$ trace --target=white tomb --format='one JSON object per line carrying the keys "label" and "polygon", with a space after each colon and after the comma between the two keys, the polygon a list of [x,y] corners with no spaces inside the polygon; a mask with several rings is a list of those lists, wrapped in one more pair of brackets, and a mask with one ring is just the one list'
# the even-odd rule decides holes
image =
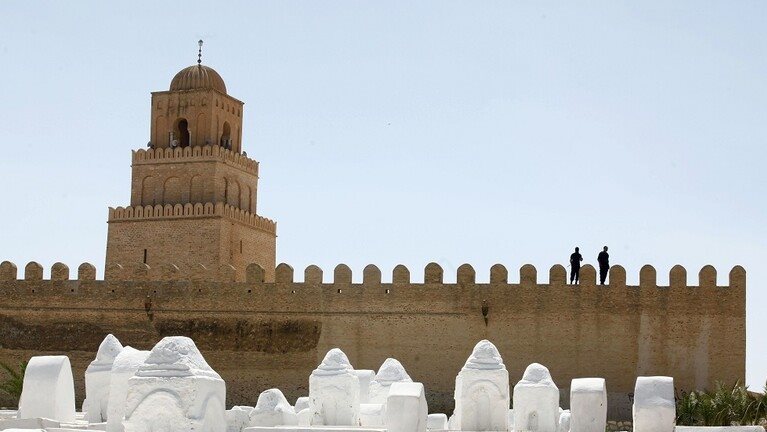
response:
{"label": "white tomb", "polygon": [[46,429],[37,429],[17,428],[3,428],[5,429],[0,429],[1,431],[6,432],[47,432]]}
{"label": "white tomb", "polygon": [[309,397],[298,397],[294,405],[294,409],[297,413],[301,411],[310,407],[310,402]]}
{"label": "white tomb", "polygon": [[129,346],[125,346],[117,356],[112,365],[109,389],[106,432],[122,432],[124,429],[122,423],[125,414],[125,410],[128,387],[128,381],[149,356],[149,351],[137,350]]}
{"label": "white tomb", "polygon": [[571,432],[602,432],[606,430],[607,412],[607,394],[605,380],[602,378],[579,378],[571,380],[570,395],[570,409],[571,413],[570,428]]}
{"label": "white tomb", "polygon": [[207,363],[191,339],[179,336],[164,338],[156,344],[145,361],[128,381],[128,389],[124,424],[126,432],[146,432],[162,430],[164,432],[225,432],[227,426],[225,412],[225,382]]}
{"label": "white tomb", "polygon": [[675,407],[673,377],[657,376],[638,377],[635,385],[633,409],[633,432],[674,432],[676,412]]}
{"label": "white tomb", "polygon": [[470,431],[508,431],[508,412],[510,405],[510,393],[508,372],[496,347],[490,342],[482,339],[474,348],[471,355],[457,376],[454,396],[455,402],[453,425],[457,430]]}
{"label": "white tomb", "polygon": [[250,414],[254,407],[246,406],[233,406],[230,410],[226,410],[225,414],[227,426],[226,432],[240,432],[250,424]]}
{"label": "white tomb", "polygon": [[429,414],[427,418],[427,429],[431,431],[435,431],[448,430],[448,418],[446,414],[440,413],[436,413],[432,414]]}
{"label": "white tomb", "polygon": [[310,426],[311,424],[312,414],[310,405],[310,401],[309,397],[298,397],[294,405],[294,411],[296,412],[298,424],[300,426]]}
{"label": "white tomb", "polygon": [[294,426],[298,425],[297,414],[279,389],[274,388],[262,392],[259,396],[255,407],[250,414],[250,426]]}
{"label": "white tomb", "polygon": [[422,383],[412,382],[396,382],[391,385],[386,403],[385,424],[388,432],[427,432],[428,407],[425,397],[425,390]]}
{"label": "white tomb", "polygon": [[521,430],[535,432],[556,432],[559,421],[559,391],[552,379],[548,369],[544,366],[534,362],[526,368],[521,381],[515,385],[513,395],[514,417],[514,423],[516,430]]}
{"label": "white tomb", "polygon": [[314,418],[313,412],[311,408],[305,408],[298,412],[297,411],[297,416],[298,426],[305,427],[310,427]]}
{"label": "white tomb", "polygon": [[45,432],[50,429],[60,428],[60,422],[44,418],[31,418],[23,419],[2,417],[4,418],[0,418],[0,431],[6,432],[15,431],[33,432],[40,431]]}
{"label": "white tomb", "polygon": [[675,432],[765,432],[765,428],[757,425],[750,426],[675,426]]}
{"label": "white tomb", "polygon": [[359,380],[352,367],[346,355],[338,348],[333,348],[328,352],[320,365],[311,374],[309,380],[309,395],[312,413],[312,425],[321,426],[359,426],[360,396]]}
{"label": "white tomb", "polygon": [[365,427],[383,427],[385,423],[386,404],[368,404],[360,404],[360,426]]}
{"label": "white tomb", "polygon": [[69,359],[65,356],[33,356],[28,363],[24,376],[22,392],[19,403],[18,419],[46,418],[62,422],[75,422],[75,399],[73,378]]}
{"label": "white tomb", "polygon": [[[558,423],[557,430],[559,432],[571,432],[571,410],[560,410]],[[603,432],[605,429],[604,430],[598,432]]]}
{"label": "white tomb", "polygon": [[357,376],[359,380],[360,390],[360,403],[365,404],[370,402],[370,385],[374,378],[376,374],[374,370],[368,370],[363,369],[359,370],[354,371]]}
{"label": "white tomb", "polygon": [[390,386],[396,382],[413,382],[400,362],[393,358],[387,358],[380,367],[374,378],[370,384],[369,399],[369,403],[385,404],[388,396]]}
{"label": "white tomb", "polygon": [[85,420],[91,423],[97,423],[106,421],[108,417],[108,406],[110,386],[111,372],[114,360],[121,351],[124,348],[117,338],[109,333],[101,343],[98,349],[95,360],[92,361],[85,372],[85,383],[86,397],[83,403],[82,412],[83,410]]}

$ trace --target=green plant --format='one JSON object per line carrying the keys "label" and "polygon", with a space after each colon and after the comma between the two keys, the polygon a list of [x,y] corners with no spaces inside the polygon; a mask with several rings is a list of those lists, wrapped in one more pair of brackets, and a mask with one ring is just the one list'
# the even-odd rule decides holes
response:
{"label": "green plant", "polygon": [[6,378],[0,384],[0,391],[4,392],[17,400],[20,398],[22,390],[24,376],[27,365],[27,361],[22,361],[19,365],[18,370],[5,363],[0,362],[0,368],[4,371]]}
{"label": "green plant", "polygon": [[695,426],[715,426],[748,425],[759,424],[764,421],[767,416],[767,384],[764,394],[749,392],[746,386],[737,383],[732,386],[727,386],[721,383],[717,383],[714,391],[695,391],[688,393],[682,392],[677,399],[677,424]]}

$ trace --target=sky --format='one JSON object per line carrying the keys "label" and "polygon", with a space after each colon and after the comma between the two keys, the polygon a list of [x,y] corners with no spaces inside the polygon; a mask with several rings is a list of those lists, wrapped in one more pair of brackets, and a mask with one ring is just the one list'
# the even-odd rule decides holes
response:
{"label": "sky", "polygon": [[419,1],[67,2],[6,0],[0,2],[0,193],[0,259],[23,265],[34,259],[47,268],[58,260],[73,268],[87,260],[103,271],[108,207],[129,204],[131,150],[144,147],[149,139],[150,92],[166,90],[174,73],[197,60],[197,39],[204,39],[203,62],[222,74],[230,94],[244,102],[243,148],[260,163],[258,213],[278,221],[278,262],[291,263],[299,277],[310,263],[324,268],[327,279],[338,262],[350,265],[358,282],[365,264],[378,264],[387,282],[396,263],[408,265],[415,281],[422,280],[424,265],[434,260],[445,268],[445,281],[454,281],[458,265],[472,263],[479,281],[487,281],[492,264],[504,263],[514,282],[522,264],[534,264],[544,282],[551,264],[566,264],[573,247],[580,246],[586,263],[594,264],[602,245],[610,246],[611,262],[626,267],[628,283],[637,283],[642,264],[656,266],[659,284],[666,284],[671,266],[684,264],[692,286],[702,265],[715,265],[722,286],[732,266],[742,264],[748,272],[747,321],[747,383],[761,389],[767,377],[767,203],[765,199],[767,144],[767,1],[682,1]]}

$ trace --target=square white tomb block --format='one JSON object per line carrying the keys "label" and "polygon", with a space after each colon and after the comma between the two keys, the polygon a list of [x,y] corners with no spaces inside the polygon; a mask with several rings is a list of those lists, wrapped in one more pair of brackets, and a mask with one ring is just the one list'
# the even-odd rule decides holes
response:
{"label": "square white tomb block", "polygon": [[309,395],[312,414],[312,425],[321,426],[359,426],[360,396],[359,380],[352,367],[346,355],[338,348],[333,348],[328,352],[319,366],[311,374],[309,380]]}
{"label": "square white tomb block", "polygon": [[571,413],[570,428],[571,432],[602,432],[606,430],[607,407],[607,394],[605,380],[602,378],[579,378],[571,380],[570,397],[570,409]]}
{"label": "square white tomb block", "polygon": [[635,385],[633,409],[633,432],[673,432],[675,424],[675,405],[673,377],[651,376],[649,377],[638,377]]}
{"label": "square white tomb block", "polygon": [[65,356],[34,356],[28,362],[24,377],[21,397],[19,402],[18,419],[46,418],[62,422],[75,422],[75,402],[73,378],[69,359]]}
{"label": "square white tomb block", "polygon": [[533,363],[526,368],[522,380],[515,385],[513,395],[514,417],[515,430],[537,432],[556,432],[559,421],[559,391],[546,367],[537,363]]}
{"label": "square white tomb block", "polygon": [[227,427],[225,412],[225,383],[220,377],[207,363],[192,340],[186,337],[175,336],[164,338],[156,344],[145,361],[128,381],[128,388],[124,426],[126,432],[148,432],[152,431],[175,432],[225,432]]}
{"label": "square white tomb block", "polygon": [[458,430],[469,431],[508,431],[508,412],[510,405],[510,393],[508,372],[496,347],[490,342],[482,339],[474,348],[470,356],[456,378],[455,397],[455,407],[453,424]]}
{"label": "square white tomb block", "polygon": [[412,380],[401,363],[397,360],[393,358],[387,358],[380,367],[370,384],[369,389],[369,403],[385,404],[389,391],[391,385],[396,382],[412,382]]}
{"label": "square white tomb block", "polygon": [[354,371],[357,376],[359,380],[360,390],[360,403],[365,404],[370,402],[370,385],[375,377],[375,371],[371,370],[356,370]]}
{"label": "square white tomb block", "polygon": [[149,356],[149,351],[137,350],[129,346],[125,346],[116,357],[112,365],[109,388],[106,432],[122,432],[124,429],[122,423],[124,418],[128,387],[128,381]]}
{"label": "square white tomb block", "polygon": [[440,413],[435,413],[433,414],[429,414],[427,418],[427,429],[430,431],[441,431],[449,429],[448,422],[448,418],[446,414]]}
{"label": "square white tomb block", "polygon": [[426,402],[424,387],[422,383],[412,382],[396,382],[391,385],[386,403],[385,424],[388,432],[427,432],[427,427],[428,407]]}
{"label": "square white tomb block", "polygon": [[250,413],[250,426],[294,426],[298,425],[298,419],[293,407],[292,407],[279,389],[270,389],[261,393],[258,398],[256,406]]}
{"label": "square white tomb block", "polygon": [[106,421],[108,417],[108,406],[112,365],[115,359],[123,349],[122,345],[116,337],[109,333],[101,343],[98,349],[95,360],[92,361],[85,372],[85,384],[86,396],[83,406],[84,419],[90,423],[97,423]]}

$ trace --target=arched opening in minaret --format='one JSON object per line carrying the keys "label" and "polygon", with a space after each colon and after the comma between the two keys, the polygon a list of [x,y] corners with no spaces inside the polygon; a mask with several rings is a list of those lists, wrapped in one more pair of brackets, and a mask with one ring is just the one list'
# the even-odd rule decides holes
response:
{"label": "arched opening in minaret", "polygon": [[[174,129],[174,137],[175,145],[183,148],[190,145],[190,134],[188,122],[185,118],[181,118],[176,121],[176,125]],[[170,147],[174,147],[174,142],[172,142]]]}
{"label": "arched opening in minaret", "polygon": [[231,128],[228,122],[224,122],[222,135],[220,139],[220,145],[225,148],[230,149],[231,149]]}

